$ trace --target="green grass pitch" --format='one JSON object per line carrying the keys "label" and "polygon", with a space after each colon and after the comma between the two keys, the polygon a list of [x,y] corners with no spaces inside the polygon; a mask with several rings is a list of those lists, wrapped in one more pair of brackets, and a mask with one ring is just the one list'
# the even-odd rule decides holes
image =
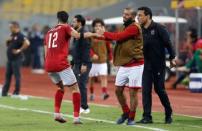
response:
{"label": "green grass pitch", "polygon": [[[96,105],[90,104],[91,114],[81,115],[81,119],[83,123],[82,125],[76,125],[72,124],[72,102],[64,101],[62,105],[62,112],[67,119],[67,123],[63,124],[58,123],[53,120],[53,99],[30,98],[27,100],[22,100],[8,97],[4,98],[0,98],[0,131],[158,131],[156,130],[163,131],[167,130],[172,131],[198,131],[202,130],[202,119],[200,118],[189,117],[177,115],[173,116],[174,121],[171,125],[164,124],[164,114],[160,112],[153,113],[154,124],[136,124],[135,126],[117,125],[115,123],[116,119],[120,116],[122,110],[118,107]],[[136,120],[140,120],[141,118],[142,111],[138,109],[137,113]]]}

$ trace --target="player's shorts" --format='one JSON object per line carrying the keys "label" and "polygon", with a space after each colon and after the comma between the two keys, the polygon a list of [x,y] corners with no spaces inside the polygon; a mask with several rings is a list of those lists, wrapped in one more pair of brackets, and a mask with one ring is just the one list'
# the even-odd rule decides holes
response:
{"label": "player's shorts", "polygon": [[89,77],[91,77],[103,75],[107,75],[107,63],[95,64],[94,62],[92,65],[91,71],[90,69]]}
{"label": "player's shorts", "polygon": [[142,78],[144,65],[140,65],[138,66],[129,67],[125,67],[121,66],[118,70],[118,74],[117,72],[115,84],[117,86],[126,86],[130,88],[142,88]]}
{"label": "player's shorts", "polygon": [[70,66],[69,68],[67,68],[59,72],[52,72],[48,73],[49,77],[51,78],[52,82],[56,84],[60,82],[61,80],[63,84],[63,85],[68,86],[70,86],[76,83],[77,81],[72,69],[71,68]]}

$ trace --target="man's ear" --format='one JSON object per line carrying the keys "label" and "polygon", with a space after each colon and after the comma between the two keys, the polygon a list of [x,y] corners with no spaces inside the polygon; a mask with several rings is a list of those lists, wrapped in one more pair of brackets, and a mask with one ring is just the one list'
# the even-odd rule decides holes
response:
{"label": "man's ear", "polygon": [[80,21],[79,24],[80,28],[82,25]]}

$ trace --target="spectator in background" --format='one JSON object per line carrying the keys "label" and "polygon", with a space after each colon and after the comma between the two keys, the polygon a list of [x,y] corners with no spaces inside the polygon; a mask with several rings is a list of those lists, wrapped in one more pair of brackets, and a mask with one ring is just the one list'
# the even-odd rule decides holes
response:
{"label": "spectator in background", "polygon": [[43,64],[42,66],[44,56],[43,51],[44,53],[43,48],[43,35],[41,31],[40,25],[39,24],[35,24],[32,26],[32,30],[30,35],[29,38],[31,44],[32,60],[32,70],[33,68],[32,72],[35,73],[40,73],[38,74],[44,73],[43,66]]}
{"label": "spectator in background", "polygon": [[30,44],[27,38],[22,34],[20,30],[20,26],[18,22],[14,21],[10,23],[10,29],[11,33],[10,37],[7,41],[6,43],[8,48],[7,49],[7,57],[8,59],[6,69],[6,76],[5,83],[2,89],[2,96],[7,96],[10,86],[12,75],[14,74],[16,82],[15,83],[15,89],[13,93],[13,95],[18,95],[20,94],[21,78],[20,70],[22,59],[22,53]]}
{"label": "spectator in background", "polygon": [[[31,63],[31,47],[30,46],[23,52],[24,56],[23,59],[23,63],[22,63],[24,67],[29,67]],[[29,27],[24,27],[22,32],[25,36],[26,37],[28,38],[30,34],[30,30]]]}
{"label": "spectator in background", "polygon": [[202,49],[202,39],[201,38],[197,40],[195,45],[195,49],[198,50],[198,49]]}
{"label": "spectator in background", "polygon": [[[197,42],[197,30],[195,28],[191,28],[191,27],[187,30],[186,35],[186,40],[185,44],[180,52],[180,53],[177,59],[177,65],[180,66],[184,66],[193,56],[193,54],[197,48],[200,48],[200,41]],[[182,80],[188,75],[187,72],[182,71],[178,70],[176,71],[179,71],[179,75],[176,81],[173,83],[172,88],[175,89],[176,89],[178,84],[181,83]]]}
{"label": "spectator in background", "polygon": [[195,28],[189,27],[188,31],[186,33],[187,38],[186,41],[187,45],[188,43],[187,47],[189,51],[190,54],[191,52],[193,56],[193,53],[196,49],[196,43],[198,39],[197,37],[198,33],[197,35],[197,30]]}
{"label": "spectator in background", "polygon": [[[81,106],[80,113],[90,113],[90,110],[87,101],[87,83],[89,74],[92,64],[90,57],[90,43],[89,39],[82,38],[78,39],[74,38],[73,43],[72,54],[73,52],[73,64],[74,62],[73,69],[74,73],[77,79],[81,95]],[[75,30],[76,30],[80,33],[84,33],[87,32],[85,28],[85,18],[81,15],[76,15],[73,19],[73,23],[72,23]]]}
{"label": "spectator in background", "polygon": [[[45,36],[50,29],[51,29],[49,25],[45,25],[42,29],[42,33],[44,40],[45,38]],[[44,59],[41,59],[41,60],[42,65],[46,64],[44,63]],[[42,58],[44,57],[42,56],[41,56]],[[40,54],[43,55],[45,54]]]}
{"label": "spectator in background", "polygon": [[[94,38],[92,38],[91,41],[91,55],[92,63],[93,61],[92,67],[89,74],[90,80],[89,78],[90,88],[90,100],[94,100],[94,78],[98,76],[99,78],[100,76],[102,91],[102,99],[105,100],[109,97],[109,94],[107,92],[107,74],[108,76],[107,61],[109,58],[111,64],[112,62],[112,49],[111,44],[109,41],[101,40]],[[94,32],[96,32],[98,28],[103,28],[105,25],[102,19],[98,19],[98,18],[93,21],[92,25]]]}
{"label": "spectator in background", "polygon": [[191,73],[202,73],[202,49],[197,49],[194,54],[192,59],[184,66],[177,68],[178,71],[184,72],[184,77],[185,77]]}
{"label": "spectator in background", "polygon": [[43,37],[44,36],[45,36],[47,32],[51,29],[49,25],[45,25],[42,30]]}

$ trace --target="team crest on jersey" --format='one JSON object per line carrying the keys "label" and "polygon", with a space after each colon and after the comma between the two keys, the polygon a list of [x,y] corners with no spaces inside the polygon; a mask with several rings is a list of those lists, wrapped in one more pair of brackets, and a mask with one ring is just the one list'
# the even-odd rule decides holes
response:
{"label": "team crest on jersey", "polygon": [[155,29],[151,30],[151,35],[155,35],[155,30],[153,30]]}
{"label": "team crest on jersey", "polygon": [[14,40],[17,40],[17,36],[16,37],[15,35]]}

